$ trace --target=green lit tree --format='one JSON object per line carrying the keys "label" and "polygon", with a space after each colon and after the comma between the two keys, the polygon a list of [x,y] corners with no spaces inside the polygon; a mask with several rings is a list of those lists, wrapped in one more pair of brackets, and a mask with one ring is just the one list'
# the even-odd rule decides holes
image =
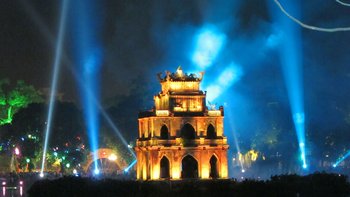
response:
{"label": "green lit tree", "polygon": [[24,108],[28,106],[28,104],[33,103],[42,102],[43,100],[39,92],[32,85],[28,85],[26,84],[22,81],[17,81],[16,86],[15,84],[14,88],[9,88],[10,83],[8,79],[4,79],[0,81],[0,125],[10,124],[13,120],[13,116],[19,109]]}

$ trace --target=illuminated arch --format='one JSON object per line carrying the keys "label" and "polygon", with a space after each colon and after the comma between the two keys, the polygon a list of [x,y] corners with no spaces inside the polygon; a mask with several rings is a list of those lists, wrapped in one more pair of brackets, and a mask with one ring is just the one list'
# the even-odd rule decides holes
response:
{"label": "illuminated arch", "polygon": [[185,124],[184,125],[181,129],[180,134],[180,135],[182,138],[187,140],[191,140],[195,139],[196,135],[196,132],[194,128],[191,124],[187,123]]}
{"label": "illuminated arch", "polygon": [[211,124],[209,124],[207,128],[207,139],[213,139],[217,138],[217,134],[215,129],[213,125]]}
{"label": "illuminated arch", "polygon": [[170,136],[169,135],[168,127],[164,124],[161,128],[160,131],[160,138],[163,139],[169,139]]}
{"label": "illuminated arch", "polygon": [[198,178],[198,161],[192,155],[188,154],[189,155],[184,156],[181,161],[181,178],[185,179],[190,178]]}
{"label": "illuminated arch", "polygon": [[[121,170],[126,168],[127,166],[126,162],[122,159],[123,158],[118,157],[118,155],[114,150],[106,148],[102,148],[100,149],[99,149],[94,152],[92,152],[88,155],[87,160],[83,166],[83,170],[87,173],[88,173],[90,167],[93,163],[95,161],[93,155],[95,155],[97,156],[96,160],[103,159],[107,159],[111,162],[115,163],[119,169],[116,170]],[[116,159],[109,157],[112,155],[113,155],[117,156]]]}
{"label": "illuminated arch", "polygon": [[165,156],[164,155],[160,161],[160,178],[170,178],[170,163],[169,159]]}

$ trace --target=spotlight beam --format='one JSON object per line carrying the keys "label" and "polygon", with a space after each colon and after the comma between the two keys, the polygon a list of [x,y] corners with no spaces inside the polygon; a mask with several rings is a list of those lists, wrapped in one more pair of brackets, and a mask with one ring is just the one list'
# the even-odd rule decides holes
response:
{"label": "spotlight beam", "polygon": [[[100,23],[98,21],[100,16],[99,7],[96,5],[97,1],[91,1],[77,0],[72,3],[73,11],[70,16],[72,18],[71,29],[72,36],[74,61],[77,67],[78,76],[84,83],[79,84],[80,99],[83,106],[83,112],[90,148],[93,153],[99,148],[99,140],[100,118],[97,107],[96,102],[92,101],[96,98],[99,101],[100,93],[100,84],[99,86],[100,79],[102,56],[100,37],[100,30],[98,27]],[[96,154],[93,154],[94,160],[94,167],[95,172],[98,172],[98,164],[97,162],[98,158]]]}
{"label": "spotlight beam", "polygon": [[243,75],[243,71],[240,65],[236,64],[235,62],[231,62],[222,72],[219,76],[215,83],[210,85],[205,88],[208,92],[207,97],[208,102],[214,102],[217,97],[218,97],[230,87],[239,81]]}
{"label": "spotlight beam", "polygon": [[[34,25],[36,25],[41,33],[49,43],[51,45],[55,48],[55,43],[53,34],[52,34],[43,21],[32,6],[27,3],[27,1],[21,0],[20,2],[22,3],[25,10],[30,17],[33,21]],[[98,107],[99,110],[109,125],[114,131],[121,140],[124,145],[132,155],[136,158],[135,152],[128,148],[128,144],[122,134],[114,123],[106,112],[101,105],[94,96],[93,94],[93,102],[95,102]],[[73,65],[73,64],[63,50],[61,56],[62,56],[61,61],[63,61],[65,66],[72,72],[73,76],[77,79],[79,84],[85,84],[80,79],[77,74],[75,70],[70,66],[67,65]]]}
{"label": "spotlight beam", "polygon": [[110,118],[106,112],[98,102],[98,107],[103,116],[107,121],[113,130],[121,140],[123,144],[127,147],[128,151],[132,154],[134,158],[136,158],[136,154],[128,147],[128,144],[125,139],[122,135],[119,130]]}
{"label": "spotlight beam", "polygon": [[[304,98],[303,79],[303,68],[302,63],[301,44],[301,36],[300,27],[294,25],[292,21],[281,17],[275,14],[277,11],[274,10],[274,13],[272,13],[278,23],[279,27],[282,27],[283,36],[284,40],[281,44],[279,51],[280,55],[280,59],[289,100],[292,118],[294,124],[298,145],[300,155],[300,159],[302,162],[302,168],[307,169],[306,149],[305,126]],[[297,15],[300,11],[299,8],[295,2],[290,2],[290,7],[296,11],[294,11]],[[277,0],[274,0],[274,2],[281,6]],[[283,7],[280,8],[284,10]]]}
{"label": "spotlight beam", "polygon": [[[234,129],[233,117],[232,113],[231,108],[227,107],[224,109],[226,109],[228,117],[232,117],[230,118],[226,118],[226,120],[229,120],[229,124],[232,130],[234,130],[233,127]],[[232,131],[235,145],[237,152],[238,155],[241,154],[240,148],[239,146],[237,137],[236,132]],[[245,170],[244,169],[243,163],[240,159],[239,162],[241,167],[241,171]]]}
{"label": "spotlight beam", "polygon": [[195,41],[194,43],[195,47],[194,51],[192,55],[192,60],[193,64],[197,66],[201,69],[205,69],[211,67],[212,65],[215,61],[218,55],[222,49],[226,42],[226,35],[220,32],[215,26],[211,25],[206,25],[199,31],[195,37]]}
{"label": "spotlight beam", "polygon": [[76,74],[75,70],[71,69],[72,72],[78,82],[84,89],[91,98],[92,103],[97,106],[102,115],[109,125],[117,135],[119,137],[123,144],[133,156],[135,159],[136,157],[135,152],[128,148],[128,144],[124,137],[109,116],[102,106],[100,102],[94,97],[90,89],[86,87],[85,83],[79,78],[77,72]]}
{"label": "spotlight beam", "polygon": [[[330,28],[326,28],[309,25],[304,23],[293,16],[285,10],[285,9],[278,0],[274,0],[275,3],[284,14],[293,21],[298,24],[302,27],[308,29],[316,31],[326,32],[331,33],[345,31],[350,31],[350,27],[344,27]],[[336,1],[341,4],[346,6],[350,6],[350,4],[348,4],[344,3],[339,0]]]}
{"label": "spotlight beam", "polygon": [[28,2],[27,0],[22,0],[18,1],[22,4],[22,6],[27,13],[33,21],[34,23],[38,28],[38,29],[45,38],[45,39],[49,41],[51,45],[55,46],[54,36],[52,35],[47,27],[41,18],[35,10]]}
{"label": "spotlight beam", "polygon": [[57,46],[55,52],[55,57],[53,65],[53,74],[51,87],[49,104],[47,120],[46,123],[47,123],[45,131],[45,138],[43,150],[42,162],[41,169],[41,173],[42,175],[45,167],[46,156],[48,144],[48,141],[50,133],[52,120],[52,116],[54,109],[54,104],[58,78],[59,73],[61,56],[62,52],[62,46],[64,37],[65,27],[67,12],[68,4],[68,0],[63,0],[61,9],[61,13],[59,25],[59,29],[57,42]]}
{"label": "spotlight beam", "polygon": [[347,153],[336,161],[337,162],[333,164],[334,169],[336,167],[347,158],[350,156],[350,151],[347,152]]}
{"label": "spotlight beam", "polygon": [[137,160],[134,160],[128,167],[123,170],[126,172],[128,172],[130,169],[131,168],[137,163]]}

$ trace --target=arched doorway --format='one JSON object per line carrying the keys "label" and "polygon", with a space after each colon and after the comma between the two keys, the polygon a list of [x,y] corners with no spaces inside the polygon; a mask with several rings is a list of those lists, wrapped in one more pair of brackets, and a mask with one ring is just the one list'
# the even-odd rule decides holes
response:
{"label": "arched doorway", "polygon": [[190,155],[186,155],[182,160],[182,165],[181,178],[185,179],[188,178],[198,178],[198,162]]}
{"label": "arched doorway", "polygon": [[208,124],[210,125],[207,127],[207,139],[215,139],[217,136],[214,126],[212,124]]}
{"label": "arched doorway", "polygon": [[161,127],[160,134],[160,138],[165,140],[168,139],[169,139],[169,134],[168,129],[166,125],[164,125]]}
{"label": "arched doorway", "polygon": [[182,138],[187,140],[191,140],[195,139],[196,135],[196,134],[195,130],[191,124],[187,123],[182,127],[182,128],[180,132],[180,134]]}
{"label": "arched doorway", "polygon": [[160,162],[160,178],[170,178],[170,163],[167,157],[165,156],[163,156]]}
{"label": "arched doorway", "polygon": [[210,178],[217,178],[219,177],[218,173],[218,169],[217,160],[216,156],[213,155],[210,160]]}

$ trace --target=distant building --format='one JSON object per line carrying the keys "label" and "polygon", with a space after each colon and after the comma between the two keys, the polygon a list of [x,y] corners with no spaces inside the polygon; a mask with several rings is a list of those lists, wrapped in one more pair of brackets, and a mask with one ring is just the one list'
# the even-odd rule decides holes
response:
{"label": "distant building", "polygon": [[174,179],[197,178],[203,179],[214,178],[228,178],[227,151],[229,147],[227,143],[227,139],[224,135],[223,120],[224,115],[223,106],[216,110],[214,106],[209,111],[206,105],[206,92],[201,91],[199,87],[204,74],[202,73],[198,76],[194,74],[184,74],[180,66],[175,73],[166,72],[164,78],[160,73],[158,76],[162,89],[160,93],[154,96],[155,107],[149,111],[140,112],[138,121],[139,123],[139,136],[135,148],[137,156],[137,179],[142,180]]}

